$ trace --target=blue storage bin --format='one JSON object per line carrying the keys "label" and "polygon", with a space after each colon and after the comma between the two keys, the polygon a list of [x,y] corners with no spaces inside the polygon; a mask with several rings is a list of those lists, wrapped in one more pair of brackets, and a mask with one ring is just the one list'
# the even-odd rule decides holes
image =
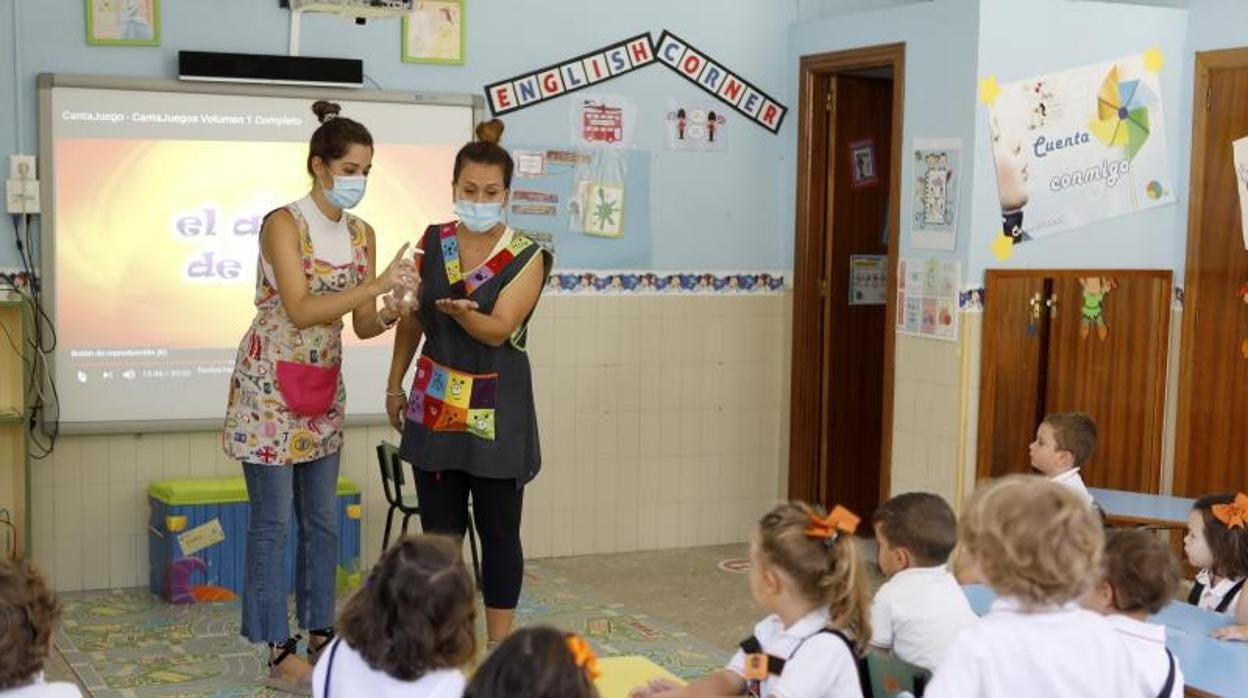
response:
{"label": "blue storage bin", "polygon": [[[149,590],[172,603],[187,603],[232,600],[240,595],[245,581],[245,548],[250,510],[244,477],[192,478],[155,481],[149,484]],[[354,588],[361,582],[360,561],[362,508],[360,488],[344,477],[340,477],[337,486],[339,533],[337,585],[339,594]],[[293,594],[296,524],[292,515],[285,554],[286,588]]]}

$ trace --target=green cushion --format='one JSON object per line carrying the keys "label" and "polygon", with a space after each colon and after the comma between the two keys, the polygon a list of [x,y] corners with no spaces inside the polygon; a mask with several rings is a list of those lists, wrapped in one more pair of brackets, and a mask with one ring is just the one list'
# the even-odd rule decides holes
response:
{"label": "green cushion", "polygon": [[[191,505],[237,503],[248,501],[245,479],[241,476],[218,478],[178,478],[149,482],[148,493],[150,497],[168,505]],[[339,496],[360,494],[360,489],[348,478],[340,476],[337,483],[337,492]]]}

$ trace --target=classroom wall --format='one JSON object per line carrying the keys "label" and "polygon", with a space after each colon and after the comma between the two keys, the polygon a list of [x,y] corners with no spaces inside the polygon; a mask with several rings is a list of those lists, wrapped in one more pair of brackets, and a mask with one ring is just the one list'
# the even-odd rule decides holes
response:
{"label": "classroom wall", "polygon": [[[746,540],[749,525],[785,488],[788,394],[789,295],[548,295],[540,304],[530,339],[546,470],[528,490],[523,535],[531,557],[687,546]],[[730,13],[716,0],[588,4],[572,0],[468,1],[468,63],[460,68],[401,64],[398,22],[371,22],[363,28],[333,17],[308,15],[302,19],[302,54],[362,57],[367,75],[386,89],[476,93],[483,84],[584,52],[639,32],[671,29],[788,104],[786,45],[795,7],[761,0],[734,3]],[[652,268],[673,271],[724,270],[769,271],[786,268],[793,233],[781,221],[788,204],[775,168],[788,166],[787,140],[737,119],[722,154],[664,151],[662,121],[669,97],[702,98],[696,88],[659,65],[610,81],[601,91],[634,99],[641,117],[635,147],[651,154]],[[33,555],[63,590],[132,586],[147,580],[145,484],[154,478],[238,474],[238,465],[223,457],[216,432],[62,436],[52,457],[31,463]],[[161,48],[87,47],[81,1],[11,0],[0,11],[0,155],[36,147],[35,75],[47,72],[169,77],[175,72],[177,49],[286,53],[289,16],[270,0],[163,1]],[[396,437],[385,427],[348,427],[342,470],[365,489],[365,552],[378,553],[385,510],[373,449],[378,440]],[[568,100],[558,100],[507,116],[507,140],[555,144],[569,142]],[[17,255],[9,235],[0,235],[0,269],[16,266]],[[10,41],[17,43],[17,64],[9,68]],[[226,20],[245,11],[249,22]]]}
{"label": "classroom wall", "polygon": [[[480,94],[482,85],[566,59],[638,33],[670,29],[784,102],[789,102],[784,79],[787,31],[796,14],[793,4],[753,0],[734,2],[730,12],[717,0],[635,0],[624,3],[586,3],[575,0],[467,1],[467,63],[463,66],[426,66],[401,63],[398,21],[373,21],[362,27],[330,15],[306,15],[301,21],[301,54],[362,58],[366,74],[385,89]],[[792,233],[777,223],[785,206],[774,170],[786,159],[782,139],[740,119],[730,122],[729,148],[723,153],[666,152],[662,125],[669,97],[710,97],[665,67],[654,65],[609,82],[596,92],[634,99],[639,114],[636,148],[651,153],[652,268],[668,270],[782,269]],[[16,62],[0,70],[0,125],[0,151],[7,172],[7,154],[36,149],[35,77],[42,72],[174,77],[179,49],[285,54],[288,46],[288,12],[278,8],[277,0],[163,1],[161,47],[93,47],[86,44],[82,1],[10,0],[0,6],[0,34],[6,54],[11,40],[17,48]],[[509,115],[504,143],[570,143],[569,99],[560,99]],[[17,266],[17,254],[9,235],[0,235],[0,269]],[[16,13],[20,25],[15,33],[11,22]],[[2,56],[0,66],[9,65],[9,55]]]}

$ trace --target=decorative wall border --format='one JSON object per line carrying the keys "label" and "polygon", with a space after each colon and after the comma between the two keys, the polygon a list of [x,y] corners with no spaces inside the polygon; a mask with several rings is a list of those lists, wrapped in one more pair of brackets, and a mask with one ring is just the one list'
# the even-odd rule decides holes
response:
{"label": "decorative wall border", "polygon": [[683,294],[690,295],[755,295],[783,293],[786,289],[786,278],[784,272],[757,272],[717,273],[709,272],[565,271],[552,274],[548,282],[547,291],[562,295],[609,295],[613,294],[628,295]]}

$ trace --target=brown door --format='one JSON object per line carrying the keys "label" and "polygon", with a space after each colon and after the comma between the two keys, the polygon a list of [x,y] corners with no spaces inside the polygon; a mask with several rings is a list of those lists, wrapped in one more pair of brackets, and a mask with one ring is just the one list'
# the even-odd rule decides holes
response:
{"label": "brown door", "polygon": [[[1089,486],[1145,492],[1159,492],[1164,400],[1164,382],[1171,286],[1169,271],[1135,273],[1106,271],[1098,275],[1055,277],[1051,282],[1050,328],[1045,376],[1045,412],[1080,411],[1089,414],[1098,426],[1098,446],[1081,474]],[[1084,320],[1085,291],[1090,300]],[[1095,300],[1099,292],[1099,322]]]}
{"label": "brown door", "polygon": [[1098,424],[1098,447],[1082,473],[1090,486],[1150,492],[1158,492],[1164,419],[1165,368],[1171,283],[1170,272],[1162,270],[1085,271],[1081,270],[988,270],[986,288],[979,438],[979,477],[992,477],[1015,472],[1031,472],[1028,448],[1039,423],[1049,411],[1083,411]]}
{"label": "brown door", "polygon": [[832,203],[825,265],[827,282],[824,371],[826,377],[825,450],[821,461],[826,474],[823,502],[842,504],[869,520],[880,498],[880,485],[886,305],[851,304],[851,258],[860,255],[887,255],[886,230],[891,147],[893,80],[839,75],[832,77],[833,118],[829,119],[829,199]]}
{"label": "brown door", "polygon": [[1046,348],[1048,326],[1044,321],[1043,304],[1046,297],[1046,279],[1043,275],[1011,276],[990,269],[986,274],[986,282],[983,323],[983,349],[979,431],[978,470],[981,478],[1031,471],[1027,448],[1043,411],[1042,367]]}
{"label": "brown door", "polygon": [[1248,335],[1248,306],[1238,294],[1248,281],[1248,254],[1245,250],[1232,154],[1232,141],[1248,136],[1248,48],[1196,54],[1197,85],[1194,109],[1192,172],[1176,446],[1175,494],[1194,496],[1215,492],[1248,489],[1248,358],[1240,345]]}

